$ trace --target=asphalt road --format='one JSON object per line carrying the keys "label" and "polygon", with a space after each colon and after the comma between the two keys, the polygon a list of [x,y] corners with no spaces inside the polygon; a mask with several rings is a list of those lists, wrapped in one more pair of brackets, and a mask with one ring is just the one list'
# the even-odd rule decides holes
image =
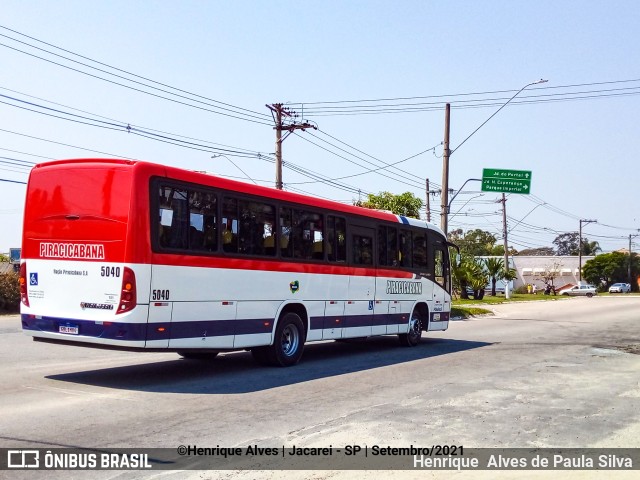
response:
{"label": "asphalt road", "polygon": [[[359,343],[326,343],[307,345],[300,365],[285,369],[256,366],[248,352],[227,353],[208,363],[180,359],[176,354],[119,352],[36,343],[21,333],[18,316],[0,317],[0,409],[0,447],[23,448],[81,447],[85,448],[202,446],[289,445],[316,447],[358,444],[402,446],[444,444],[470,447],[640,447],[640,297],[623,296],[512,304],[493,307],[496,315],[453,322],[447,332],[423,334],[423,342],[416,348],[400,348],[395,337],[382,337]],[[256,472],[160,472],[158,478],[256,478]],[[286,478],[356,478],[353,472],[287,473]],[[76,472],[74,478],[139,478],[139,473],[113,472]],[[357,478],[413,478],[376,472],[370,476],[361,472]],[[33,472],[28,477],[12,472],[12,478],[30,478],[39,473],[50,479],[53,472]],[[263,473],[261,478],[280,478],[278,473]],[[59,478],[73,478],[60,472]]]}

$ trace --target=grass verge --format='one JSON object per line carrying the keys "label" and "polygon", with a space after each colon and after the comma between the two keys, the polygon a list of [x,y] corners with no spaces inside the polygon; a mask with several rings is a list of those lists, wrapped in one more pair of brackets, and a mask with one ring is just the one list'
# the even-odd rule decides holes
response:
{"label": "grass verge", "polygon": [[451,318],[462,318],[466,319],[472,316],[481,315],[492,314],[493,312],[487,309],[478,307],[456,307],[452,307],[451,312]]}

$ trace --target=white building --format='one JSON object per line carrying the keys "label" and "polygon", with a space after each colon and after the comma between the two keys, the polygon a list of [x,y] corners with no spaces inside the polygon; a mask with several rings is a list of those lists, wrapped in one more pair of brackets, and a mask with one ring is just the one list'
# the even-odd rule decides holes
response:
{"label": "white building", "polygon": [[[579,256],[516,256],[509,256],[509,266],[515,270],[517,274],[517,278],[511,283],[510,288],[515,289],[529,284],[536,285],[538,291],[542,291],[545,286],[541,276],[546,271],[551,271],[555,270],[554,286],[558,289],[566,285],[579,283]],[[582,256],[582,268],[588,260],[592,260],[595,256]],[[498,290],[503,291],[505,282],[499,281],[497,285]],[[500,256],[495,258],[503,259],[505,257]],[[480,258],[489,258],[487,257],[477,257]]]}

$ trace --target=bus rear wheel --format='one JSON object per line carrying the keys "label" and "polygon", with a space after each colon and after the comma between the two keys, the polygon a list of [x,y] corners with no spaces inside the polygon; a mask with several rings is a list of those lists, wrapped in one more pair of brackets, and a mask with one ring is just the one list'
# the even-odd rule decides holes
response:
{"label": "bus rear wheel", "polygon": [[418,313],[414,311],[411,317],[409,324],[409,329],[408,333],[404,334],[399,334],[399,339],[402,346],[412,347],[416,346],[420,343],[423,327],[423,322],[421,317]]}
{"label": "bus rear wheel", "polygon": [[[280,320],[276,329],[273,344],[266,349],[266,357],[269,363],[276,366],[286,367],[296,365],[301,358],[303,353],[305,338],[305,330],[301,319],[299,315],[293,312],[287,312]],[[262,355],[258,352],[258,356]],[[256,353],[253,357],[256,358]]]}
{"label": "bus rear wheel", "polygon": [[203,361],[212,360],[218,355],[218,351],[205,352],[199,351],[195,352],[187,351],[177,351],[178,355],[179,355],[185,359],[192,360],[199,360]]}

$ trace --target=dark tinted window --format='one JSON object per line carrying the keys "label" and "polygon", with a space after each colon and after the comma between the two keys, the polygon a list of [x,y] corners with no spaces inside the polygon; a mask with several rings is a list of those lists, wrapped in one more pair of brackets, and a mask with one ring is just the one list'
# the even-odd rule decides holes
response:
{"label": "dark tinted window", "polygon": [[373,265],[373,238],[369,236],[356,234],[352,235],[353,263],[357,265]]}
{"label": "dark tinted window", "polygon": [[304,260],[319,259],[324,259],[324,233],[322,217],[320,214],[299,209],[294,209],[287,207],[281,207],[280,212],[281,246],[281,255],[284,257]]}
{"label": "dark tinted window", "polygon": [[161,186],[159,193],[159,243],[161,247],[169,248],[188,249],[189,225],[188,202],[188,195],[186,190],[167,186]]}
{"label": "dark tinted window", "polygon": [[419,269],[424,272],[428,271],[427,270],[427,239],[426,232],[422,232],[414,231],[412,234],[412,244],[413,246],[412,251],[413,255],[412,268]]}
{"label": "dark tinted window", "polygon": [[406,267],[411,267],[412,257],[412,241],[411,232],[406,230],[401,230],[398,237],[399,241],[399,247],[398,262],[399,266]]}
{"label": "dark tinted window", "polygon": [[328,260],[334,262],[346,262],[346,222],[344,218],[337,217],[330,215],[327,218],[327,252]]}

